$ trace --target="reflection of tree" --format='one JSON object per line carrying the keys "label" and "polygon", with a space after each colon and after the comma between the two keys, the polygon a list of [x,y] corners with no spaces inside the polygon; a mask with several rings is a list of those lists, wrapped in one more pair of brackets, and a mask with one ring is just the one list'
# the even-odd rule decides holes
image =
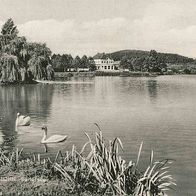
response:
{"label": "reflection of tree", "polygon": [[149,95],[152,101],[156,99],[157,97],[157,82],[158,81],[154,80],[151,79],[147,81],[147,83]]}
{"label": "reflection of tree", "polygon": [[31,117],[36,116],[36,118],[45,118],[49,115],[51,102],[52,102],[53,89],[53,85],[26,85],[22,86],[0,86],[0,106],[2,119],[0,121],[0,130],[2,130],[3,138],[4,140],[3,145],[7,145],[7,143],[10,147],[14,145],[16,138],[15,125],[16,113],[19,112],[23,114],[27,114],[31,116]]}

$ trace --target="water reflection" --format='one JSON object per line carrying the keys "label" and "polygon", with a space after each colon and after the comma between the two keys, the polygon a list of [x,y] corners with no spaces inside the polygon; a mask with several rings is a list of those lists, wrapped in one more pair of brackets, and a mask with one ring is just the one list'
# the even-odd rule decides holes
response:
{"label": "water reflection", "polygon": [[153,79],[154,80],[151,79],[149,80],[147,80],[147,84],[149,96],[152,103],[153,101],[153,104],[156,100],[157,96],[157,80]]}
{"label": "water reflection", "polygon": [[1,110],[0,117],[1,118],[0,123],[0,145],[5,149],[10,149],[16,146],[17,140],[22,134],[19,127],[20,134],[17,134],[17,131],[15,129],[15,121],[17,112],[20,112],[22,114],[27,114],[34,118],[35,116],[41,119],[45,119],[49,115],[50,111],[50,106],[52,101],[53,87],[52,85],[26,85],[22,86],[0,86],[0,106]]}
{"label": "water reflection", "polygon": [[[124,146],[124,156],[127,161],[132,160],[136,160],[139,146],[142,140],[145,146],[142,152],[142,163],[148,163],[151,149],[155,149],[155,156],[157,160],[168,158],[175,159],[176,162],[172,169],[174,176],[177,180],[178,187],[179,191],[171,194],[176,196],[183,195],[187,195],[192,196],[196,195],[195,187],[196,181],[195,168],[196,156],[195,150],[196,146],[196,136],[195,132],[196,122],[196,76],[162,76],[157,78],[109,77],[95,77],[95,82],[91,84],[67,84],[43,85],[0,87],[0,143],[10,143],[3,146],[17,146],[24,149],[27,152],[37,152],[45,155],[45,151],[44,147],[40,142],[43,134],[41,127],[43,123],[47,124],[49,130],[49,134],[64,134],[68,135],[68,140],[63,143],[48,145],[47,155],[55,153],[59,150],[66,151],[71,149],[74,143],[79,151],[87,140],[83,132],[94,135],[94,131],[97,131],[93,123],[97,122],[102,129],[105,137],[111,139],[118,136],[122,141]],[[30,115],[32,119],[32,124],[29,128],[21,127],[17,134],[13,129],[17,112]]]}

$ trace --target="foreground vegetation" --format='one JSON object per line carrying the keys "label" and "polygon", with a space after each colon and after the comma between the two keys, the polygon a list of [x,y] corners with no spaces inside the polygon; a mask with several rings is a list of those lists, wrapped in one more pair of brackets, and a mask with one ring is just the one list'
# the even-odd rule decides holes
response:
{"label": "foreground vegetation", "polygon": [[[88,134],[86,134],[88,140],[79,152],[74,145],[71,151],[67,151],[65,154],[60,151],[52,158],[34,154],[28,155],[17,149],[14,151],[7,154],[1,150],[0,155],[0,176],[1,174],[0,188],[3,195],[130,195],[134,196],[138,195],[145,196],[151,196],[165,195],[166,191],[171,189],[175,185],[174,180],[169,173],[170,164],[173,162],[169,160],[155,161],[153,159],[153,150],[151,154],[149,163],[144,171],[139,168],[139,161],[142,148],[142,143],[139,149],[137,161],[135,162],[131,160],[127,163],[119,154],[120,149],[123,149],[122,143],[120,139],[116,138],[112,141],[106,141],[103,137],[100,129],[99,133],[95,133],[95,139],[90,138]],[[4,181],[2,180],[2,176],[6,177]]]}

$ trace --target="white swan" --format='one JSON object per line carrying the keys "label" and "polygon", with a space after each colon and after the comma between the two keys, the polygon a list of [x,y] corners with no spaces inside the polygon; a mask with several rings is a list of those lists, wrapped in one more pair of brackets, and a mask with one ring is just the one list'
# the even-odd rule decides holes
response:
{"label": "white swan", "polygon": [[67,139],[67,135],[56,135],[50,136],[48,139],[47,136],[47,128],[48,127],[44,126],[43,125],[42,130],[44,130],[44,134],[42,139],[41,142],[42,144],[51,143],[57,143],[65,141]]}
{"label": "white swan", "polygon": [[30,119],[32,119],[28,116],[20,115],[20,113],[17,113],[16,123],[16,127],[19,126],[29,126],[30,124]]}

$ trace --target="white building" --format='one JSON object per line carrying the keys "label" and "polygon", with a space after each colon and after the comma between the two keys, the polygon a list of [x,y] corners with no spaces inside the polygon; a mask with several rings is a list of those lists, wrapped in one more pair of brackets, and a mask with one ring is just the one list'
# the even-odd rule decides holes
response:
{"label": "white building", "polygon": [[96,59],[95,57],[94,61],[96,66],[97,71],[117,71],[119,67],[119,63],[121,62],[117,61],[114,61],[114,60],[107,57],[108,58],[102,59],[100,58]]}
{"label": "white building", "polygon": [[80,72],[89,72],[90,71],[89,68],[78,68],[77,71]]}

